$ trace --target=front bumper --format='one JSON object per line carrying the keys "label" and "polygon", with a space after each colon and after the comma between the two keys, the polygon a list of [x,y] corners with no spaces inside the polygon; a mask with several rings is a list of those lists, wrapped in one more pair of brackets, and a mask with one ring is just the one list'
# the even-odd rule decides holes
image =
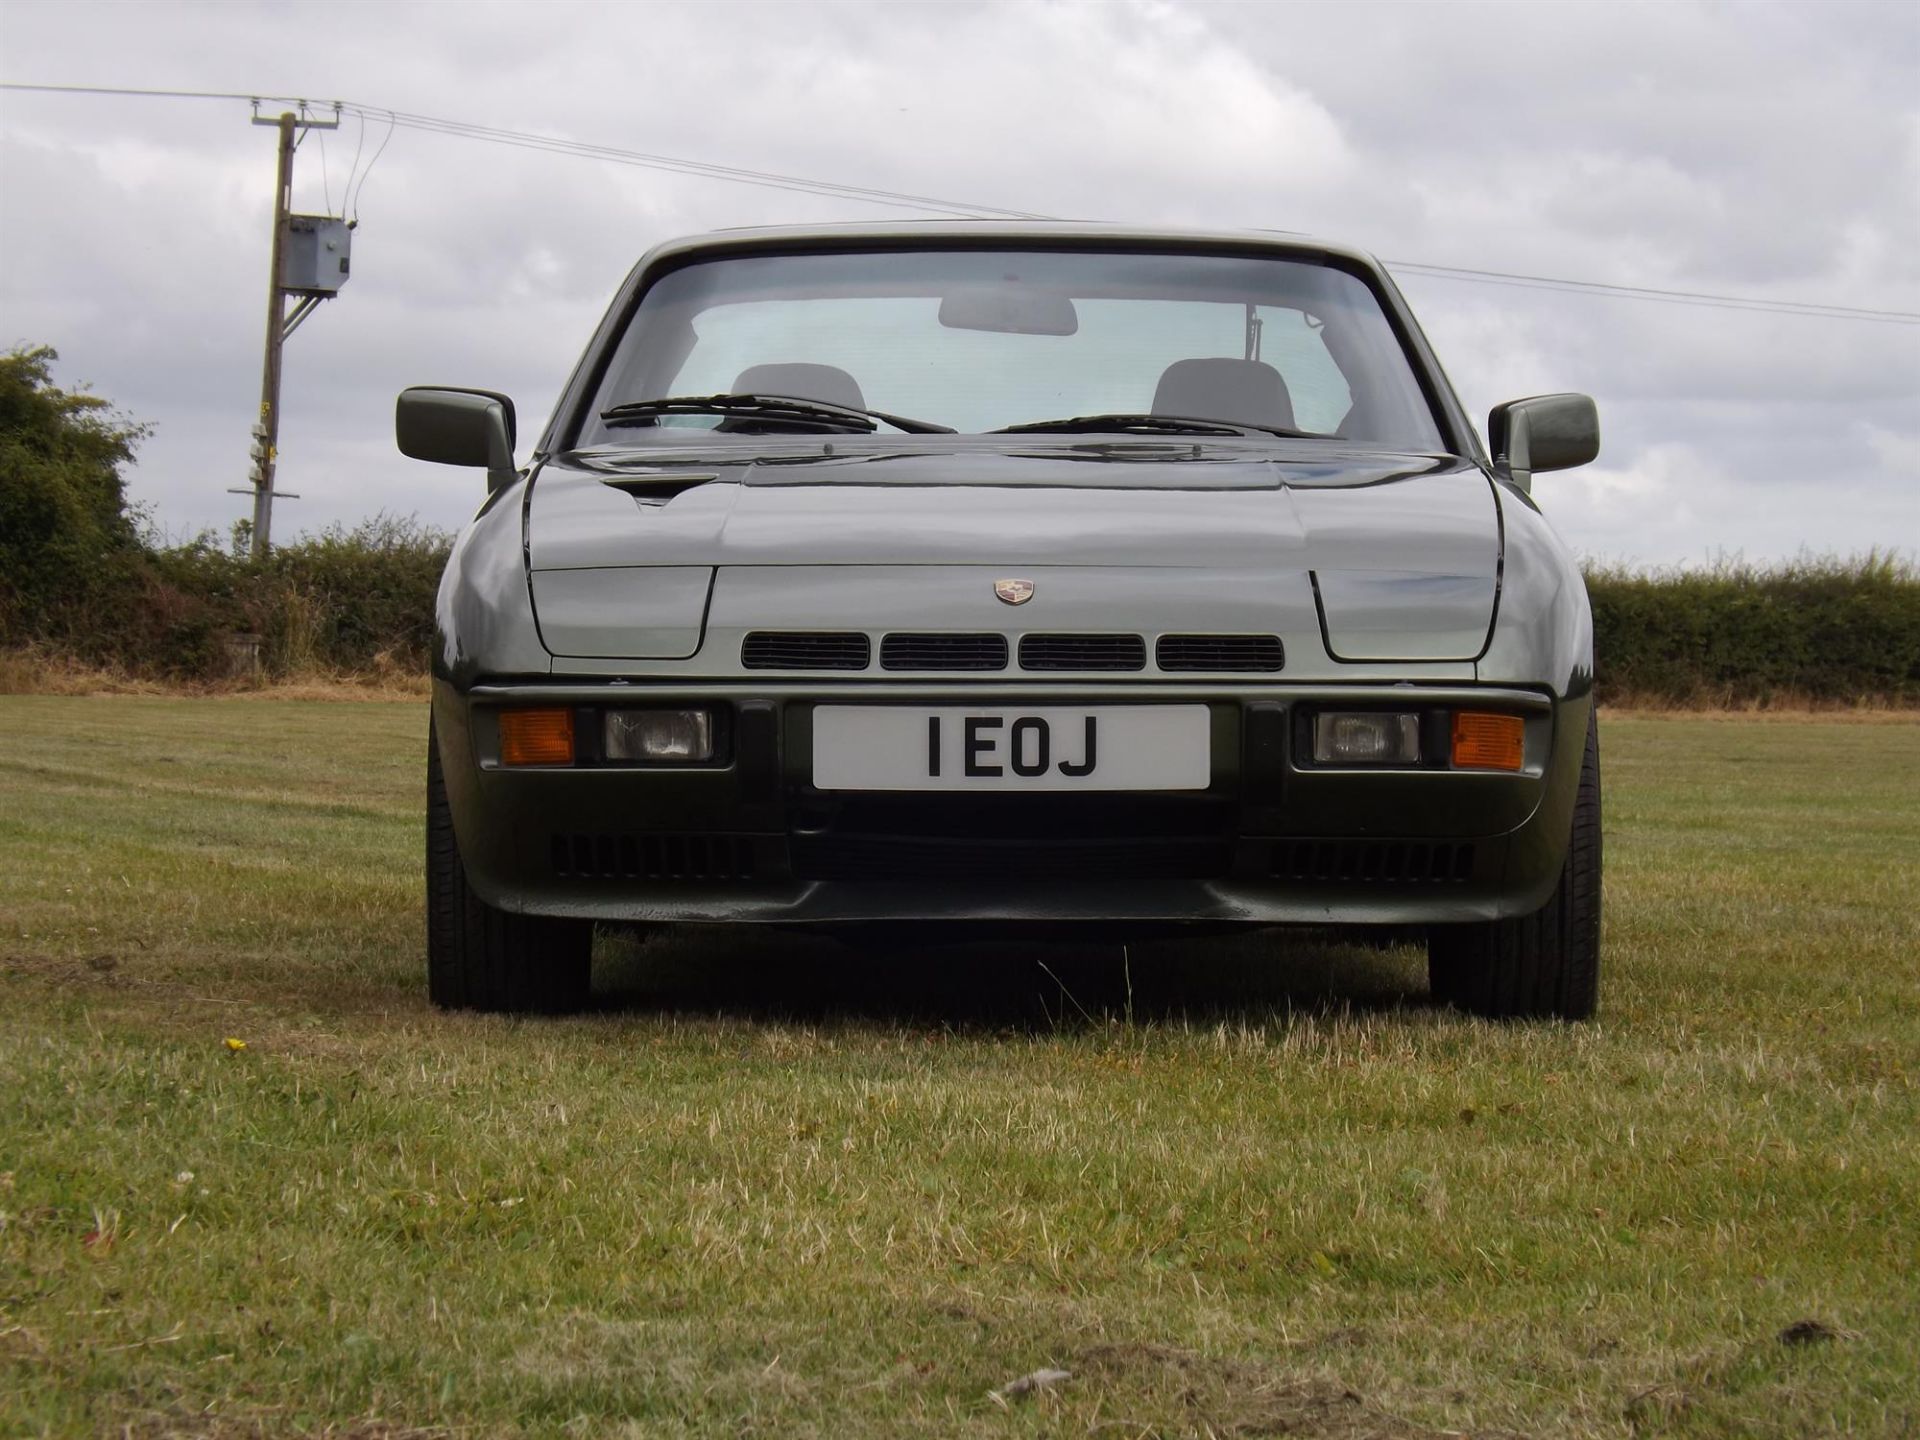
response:
{"label": "front bumper", "polygon": [[[512,911],[617,921],[830,924],[899,920],[1420,924],[1457,922],[1528,913],[1543,904],[1559,875],[1567,844],[1591,697],[1478,686],[1273,686],[1058,684],[480,684],[464,690],[437,680],[433,708],[456,834],[471,885],[490,904]],[[1205,702],[1211,714],[1212,783],[1204,793],[932,796],[827,794],[811,785],[812,715],[816,704],[1084,705]],[[1516,775],[1443,770],[1333,771],[1302,763],[1295,721],[1317,705],[1497,706],[1527,717],[1527,767]],[[723,715],[724,752],[711,767],[508,769],[495,762],[498,710],[523,705],[712,705]]]}

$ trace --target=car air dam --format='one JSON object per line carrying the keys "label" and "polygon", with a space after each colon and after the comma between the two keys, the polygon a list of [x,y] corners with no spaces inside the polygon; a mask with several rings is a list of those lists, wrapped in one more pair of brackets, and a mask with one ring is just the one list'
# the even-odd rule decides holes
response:
{"label": "car air dam", "polygon": [[1029,791],[1197,790],[1207,788],[1211,779],[1209,714],[1205,705],[983,708],[894,706],[820,706],[814,712],[814,784],[822,790]]}

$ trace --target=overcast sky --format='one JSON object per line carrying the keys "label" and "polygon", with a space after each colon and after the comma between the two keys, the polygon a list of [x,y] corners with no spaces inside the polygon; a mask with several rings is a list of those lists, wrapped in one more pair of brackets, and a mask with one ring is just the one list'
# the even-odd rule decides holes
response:
{"label": "overcast sky", "polygon": [[[1920,313],[1920,7],[1907,3],[1442,4],[1058,3],[485,4],[0,2],[0,80],[268,93],[351,101],[632,149],[1062,216],[1314,232],[1399,260]],[[1401,281],[1472,413],[1520,395],[1572,388],[1597,397],[1606,439],[1598,465],[1538,480],[1541,503],[1578,552],[1640,564],[1920,547],[1920,326],[1756,314],[1402,275]],[[530,437],[624,272],[657,239],[734,224],[905,217],[911,212],[398,130],[361,188],[351,284],[288,342],[283,420],[278,536],[386,510],[453,527],[479,499],[479,475],[404,461],[391,445],[392,395],[412,382],[470,383],[514,394]],[[0,341],[54,344],[62,384],[86,383],[154,427],[132,490],[176,539],[241,515],[262,348],[274,140],[240,102],[98,98],[0,92]],[[338,210],[357,149],[362,173],[385,128],[349,123],[298,152],[296,210]]]}

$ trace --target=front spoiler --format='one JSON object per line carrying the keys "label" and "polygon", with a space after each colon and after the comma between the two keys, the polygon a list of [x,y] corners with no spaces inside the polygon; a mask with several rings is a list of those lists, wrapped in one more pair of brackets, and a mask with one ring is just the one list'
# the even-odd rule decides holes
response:
{"label": "front spoiler", "polygon": [[[433,710],[456,832],[472,888],[501,910],[609,921],[826,925],[892,921],[1149,922],[1370,925],[1455,923],[1529,913],[1547,901],[1564,861],[1591,698],[1472,686],[1266,686],[1234,692],[1216,685],[644,685],[497,683],[461,690],[436,681]],[[1221,862],[1202,875],[1031,878],[1013,862],[998,873],[919,878],[832,878],[808,873],[810,846],[834,832],[836,799],[811,788],[811,707],[821,703],[1138,703],[1198,699],[1213,707],[1213,788],[1189,800],[1142,799],[1139,809],[1165,808],[1168,833],[1215,846]],[[1520,776],[1428,771],[1331,772],[1295,763],[1290,713],[1301,704],[1350,702],[1503,705],[1528,714],[1528,771]],[[504,704],[686,703],[727,707],[734,743],[725,764],[695,769],[506,770],[488,760],[493,713]],[[1014,830],[1006,843],[1021,844],[1048,845]]]}

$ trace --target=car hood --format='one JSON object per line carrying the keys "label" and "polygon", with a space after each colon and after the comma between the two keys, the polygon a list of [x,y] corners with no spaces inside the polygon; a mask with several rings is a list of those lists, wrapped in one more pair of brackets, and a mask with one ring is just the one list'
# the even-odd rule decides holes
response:
{"label": "car hood", "polygon": [[[709,598],[721,609],[733,571],[833,567],[843,589],[851,566],[885,570],[896,588],[900,567],[986,568],[1000,572],[1073,569],[1247,573],[1284,587],[1290,577],[1318,618],[1334,659],[1469,659],[1482,650],[1491,620],[1499,565],[1499,519],[1491,483],[1480,469],[1452,457],[1373,454],[1309,447],[1300,458],[1166,458],[1167,446],[1145,451],[1081,446],[1066,454],[952,452],[763,458],[746,464],[652,463],[627,457],[573,455],[539,469],[528,502],[527,545],[537,610],[550,647],[560,654],[693,654]],[[641,613],[658,620],[672,611],[666,632],[638,641],[620,635]]]}
{"label": "car hood", "polygon": [[541,469],[530,500],[529,561],[534,570],[656,565],[1053,564],[1172,566],[1287,564],[1491,575],[1497,556],[1497,519],[1489,483],[1479,470],[1455,460],[1389,455],[1283,460],[1152,460],[998,454],[860,456],[722,466],[615,466],[582,457]]}

